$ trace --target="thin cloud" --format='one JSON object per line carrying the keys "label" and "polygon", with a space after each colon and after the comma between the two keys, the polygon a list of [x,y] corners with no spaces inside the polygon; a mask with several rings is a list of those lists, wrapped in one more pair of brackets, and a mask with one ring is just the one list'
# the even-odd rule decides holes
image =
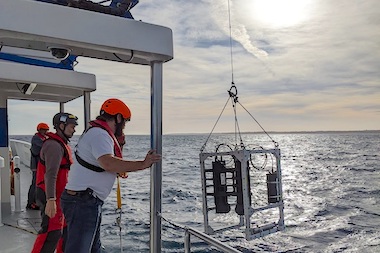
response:
{"label": "thin cloud", "polygon": [[232,39],[238,42],[250,53],[257,58],[261,60],[265,59],[268,55],[267,51],[258,48],[252,40],[246,29],[246,25],[240,22],[235,16],[233,11],[234,9],[232,0],[229,6],[227,1],[213,1],[213,4],[211,4],[211,14],[214,19],[216,24],[218,24],[220,29],[224,31],[224,34],[231,34]]}
{"label": "thin cloud", "polygon": [[[307,17],[297,24],[276,27],[260,22],[251,7],[256,0],[230,0],[233,64],[233,73],[231,63],[230,36],[227,1],[203,0],[199,1],[143,0],[132,11],[136,20],[169,27],[173,30],[174,48],[174,60],[164,64],[163,83],[163,133],[209,132],[228,98],[227,90],[231,87],[232,77],[238,90],[239,101],[256,117],[266,130],[287,131],[328,130],[353,130],[380,129],[380,71],[380,0],[355,1],[337,0],[309,1]],[[110,97],[117,97],[125,101],[132,109],[133,118],[127,127],[127,133],[146,134],[150,133],[150,67],[145,67],[83,58],[79,58],[79,64],[75,70],[96,74],[97,90],[91,94],[91,115],[95,117],[103,101]],[[60,106],[56,104],[41,104],[33,102],[13,101],[9,103],[11,133],[33,133],[35,128],[18,124],[25,116],[37,121],[48,120]],[[67,103],[64,108],[78,115],[83,121],[83,98]],[[225,122],[218,129],[222,131],[235,131],[228,123],[232,112],[226,112]],[[242,128],[252,129],[252,122],[241,112]],[[35,112],[46,108],[46,115]]]}

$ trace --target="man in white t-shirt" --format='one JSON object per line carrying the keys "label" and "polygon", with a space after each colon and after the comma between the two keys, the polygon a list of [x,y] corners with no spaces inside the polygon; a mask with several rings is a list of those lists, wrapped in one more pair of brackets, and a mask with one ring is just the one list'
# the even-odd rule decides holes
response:
{"label": "man in white t-shirt", "polygon": [[62,194],[61,201],[62,208],[67,225],[67,237],[65,247],[65,252],[87,253],[90,252],[100,252],[101,245],[100,240],[100,227],[103,203],[110,193],[114,184],[117,175],[149,168],[152,164],[161,160],[161,155],[156,154],[154,150],[149,151],[144,160],[138,161],[127,161],[122,158],[122,150],[120,146],[120,137],[123,136],[123,130],[127,121],[131,119],[131,113],[127,105],[120,100],[113,98],[105,101],[101,107],[100,114],[96,120],[90,122],[90,128],[83,133],[78,142],[75,153],[76,160],[71,167],[69,174],[65,192]]}

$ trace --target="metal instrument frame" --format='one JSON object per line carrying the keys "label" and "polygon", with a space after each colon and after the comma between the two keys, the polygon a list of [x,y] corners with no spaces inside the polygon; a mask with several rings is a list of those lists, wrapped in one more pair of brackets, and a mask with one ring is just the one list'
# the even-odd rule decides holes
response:
{"label": "metal instrument frame", "polygon": [[[204,221],[205,234],[212,234],[232,229],[236,229],[245,226],[245,239],[250,240],[262,237],[269,234],[284,230],[285,229],[284,218],[284,204],[282,190],[281,158],[280,149],[274,148],[275,149],[245,150],[247,149],[223,152],[205,153],[200,153],[200,162],[202,182],[203,207]],[[209,195],[208,197],[207,187],[211,187],[205,182],[211,178],[206,178],[206,171],[210,172],[206,168],[205,161],[210,158],[216,157],[217,156],[233,156],[241,162],[242,187],[243,191],[243,196],[244,214],[240,215],[240,221],[238,224],[217,229],[214,229],[209,222],[209,212],[215,209],[215,207],[210,207],[208,201]],[[276,161],[275,168],[277,176],[277,190],[280,200],[276,203],[270,203],[264,206],[261,206],[257,208],[253,208],[249,202],[251,193],[249,183],[249,178],[251,176],[247,167],[247,162],[250,160],[251,154],[270,154],[274,156]],[[256,213],[273,208],[278,208],[278,221],[268,224],[252,228],[252,221]]]}

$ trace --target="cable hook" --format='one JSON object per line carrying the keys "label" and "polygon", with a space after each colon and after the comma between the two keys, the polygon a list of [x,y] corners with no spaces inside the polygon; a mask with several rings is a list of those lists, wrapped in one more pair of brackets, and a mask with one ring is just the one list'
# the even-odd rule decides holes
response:
{"label": "cable hook", "polygon": [[[238,101],[237,93],[238,94],[237,88],[234,83],[233,81],[231,87],[228,91],[230,97],[233,98],[234,103],[237,103]],[[234,89],[234,93],[233,91]]]}

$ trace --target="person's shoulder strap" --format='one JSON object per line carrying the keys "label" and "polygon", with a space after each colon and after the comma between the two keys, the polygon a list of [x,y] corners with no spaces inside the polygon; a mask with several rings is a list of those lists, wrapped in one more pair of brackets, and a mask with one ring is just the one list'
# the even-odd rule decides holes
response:
{"label": "person's shoulder strap", "polygon": [[106,171],[104,169],[100,167],[89,163],[85,161],[81,158],[79,156],[76,150],[75,152],[75,156],[79,164],[86,168],[96,172],[102,172]]}

